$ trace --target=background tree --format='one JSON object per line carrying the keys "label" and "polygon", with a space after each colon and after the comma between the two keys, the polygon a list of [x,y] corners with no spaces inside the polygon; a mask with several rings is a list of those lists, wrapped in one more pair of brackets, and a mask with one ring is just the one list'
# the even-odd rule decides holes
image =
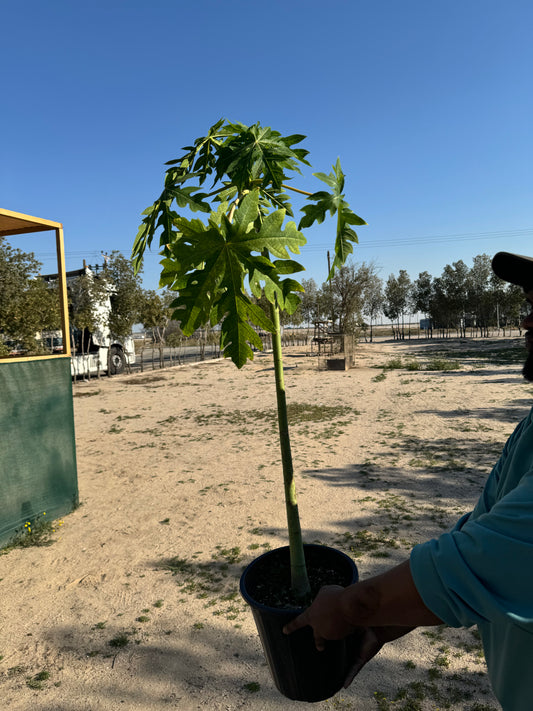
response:
{"label": "background tree", "polygon": [[302,316],[302,320],[309,326],[326,318],[326,314],[324,308],[324,298],[321,290],[316,283],[314,279],[302,279],[301,283],[304,290],[301,296],[301,302],[299,308]]}
{"label": "background tree", "polygon": [[55,331],[61,328],[60,303],[58,281],[53,281],[48,283],[42,279],[37,277],[30,282],[28,289],[25,295],[25,302],[24,307],[26,328],[29,334],[33,337],[38,333],[40,334],[39,341],[39,349],[43,348],[45,341],[46,332]]}
{"label": "background tree", "polygon": [[167,329],[166,338],[166,344],[171,347],[175,348],[180,347],[183,343],[185,338],[180,328],[178,323],[176,321],[172,321],[169,328]]}
{"label": "background tree", "polygon": [[480,331],[480,336],[488,336],[489,332],[489,327],[496,325],[496,306],[497,300],[493,292],[491,280],[492,269],[491,264],[491,258],[486,254],[482,254],[474,257],[472,266],[468,274],[467,284],[468,286],[467,296],[468,300],[468,308],[474,320],[474,324]]}
{"label": "background tree", "polygon": [[174,299],[174,294],[168,290],[159,293],[154,290],[146,290],[142,292],[142,300],[140,304],[139,318],[145,329],[150,330],[155,341],[160,344],[164,343],[167,329],[172,317],[173,309],[169,306]]}
{"label": "background tree", "polygon": [[373,323],[382,311],[384,298],[383,291],[383,281],[373,272],[370,276],[363,293],[363,307],[362,311],[364,315],[368,317],[370,324],[370,330],[369,334],[370,342],[373,342]]}
{"label": "background tree", "polygon": [[361,316],[363,305],[363,294],[373,274],[373,267],[364,263],[358,266],[351,261],[336,271],[332,279],[321,286],[325,301],[327,301],[327,295],[331,294],[331,311],[334,323],[338,324],[338,330],[342,333],[353,333],[361,322]]}
{"label": "background tree", "polygon": [[[0,236],[0,283],[2,287],[0,297],[0,333],[3,341],[15,340],[27,351],[34,352],[43,346],[37,342],[37,334],[46,329],[53,330],[60,327],[60,311],[58,291],[53,285],[49,285],[38,276],[42,265],[35,257],[33,253],[27,253],[10,245],[4,238]],[[5,356],[10,350],[4,346],[2,351]]]}
{"label": "background tree", "polygon": [[469,269],[461,259],[451,265],[445,266],[441,275],[438,279],[438,288],[440,317],[446,319],[442,325],[447,329],[455,328],[461,337],[466,337],[466,317],[469,305],[468,296]]}
{"label": "background tree", "polygon": [[527,313],[527,307],[525,306],[524,293],[521,287],[503,282],[499,280],[506,287],[501,291],[496,289],[497,308],[499,319],[499,325],[503,327],[513,328],[518,328],[521,335],[521,322]]}
{"label": "background tree", "polygon": [[404,326],[405,316],[408,313],[410,304],[411,282],[406,270],[400,270],[397,278],[391,273],[386,283],[384,293],[384,304],[383,309],[385,316],[393,322],[396,321],[397,325],[397,338],[405,338],[405,330]]}
{"label": "background tree", "polygon": [[139,315],[143,300],[140,271],[136,273],[130,260],[125,257],[118,251],[113,251],[107,259],[103,269],[98,279],[106,279],[109,286],[112,310],[109,319],[109,329],[116,337],[123,338],[130,335],[134,324],[139,321]]}
{"label": "background tree", "polygon": [[422,313],[428,321],[427,335],[431,338],[432,334],[433,322],[430,316],[432,300],[434,295],[433,280],[432,276],[426,271],[422,271],[412,285],[411,296],[413,307],[415,313]]}

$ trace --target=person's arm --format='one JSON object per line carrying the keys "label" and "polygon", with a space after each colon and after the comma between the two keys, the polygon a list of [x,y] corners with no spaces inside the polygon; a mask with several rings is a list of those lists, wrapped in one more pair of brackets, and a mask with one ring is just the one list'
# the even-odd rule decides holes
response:
{"label": "person's arm", "polygon": [[323,649],[326,640],[341,639],[351,634],[359,627],[402,627],[409,628],[442,624],[442,620],[427,608],[417,590],[410,571],[409,560],[380,575],[344,588],[337,586],[326,586],[322,588],[311,606],[283,629],[288,634],[307,625],[312,627],[317,649]]}

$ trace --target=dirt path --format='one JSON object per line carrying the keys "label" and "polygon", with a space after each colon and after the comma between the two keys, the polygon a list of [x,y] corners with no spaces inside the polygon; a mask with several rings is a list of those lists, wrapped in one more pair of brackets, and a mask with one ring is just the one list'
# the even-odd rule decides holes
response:
{"label": "dirt path", "polygon": [[[267,353],[239,372],[226,360],[80,384],[75,389],[76,435],[81,506],[66,518],[50,547],[18,549],[0,558],[0,589],[4,622],[0,634],[0,695],[5,709],[25,711],[212,710],[280,711],[289,707],[271,683],[250,614],[236,591],[241,567],[260,551],[285,543],[280,463],[274,419],[275,398],[271,358]],[[337,545],[354,554],[363,578],[404,559],[414,543],[436,535],[472,506],[508,434],[530,407],[531,387],[521,382],[518,365],[495,365],[468,354],[473,341],[456,351],[460,370],[435,371],[381,368],[394,359],[432,363],[435,343],[361,344],[355,369],[345,372],[317,370],[317,360],[290,349],[286,359],[286,391],[296,419],[291,432],[305,540]],[[413,701],[410,709],[450,708],[455,711],[498,708],[489,689],[478,639],[474,632],[434,629],[417,632],[389,646],[360,676],[349,690],[315,708],[368,711],[404,708],[393,700],[398,693]]]}

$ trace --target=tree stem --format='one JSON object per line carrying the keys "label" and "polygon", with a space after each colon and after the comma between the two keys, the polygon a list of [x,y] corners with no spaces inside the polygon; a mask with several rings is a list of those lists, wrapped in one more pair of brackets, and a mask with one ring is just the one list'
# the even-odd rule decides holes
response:
{"label": "tree stem", "polygon": [[311,196],[313,193],[299,189],[293,187],[288,185],[282,184],[281,188],[288,190],[290,190],[297,193],[308,196]]}
{"label": "tree stem", "polygon": [[280,443],[282,462],[289,541],[291,568],[291,589],[298,600],[303,602],[310,596],[310,587],[307,573],[296,494],[288,422],[288,416],[284,380],[279,309],[276,305],[271,305],[271,316],[274,326],[274,332],[272,336],[277,402]]}

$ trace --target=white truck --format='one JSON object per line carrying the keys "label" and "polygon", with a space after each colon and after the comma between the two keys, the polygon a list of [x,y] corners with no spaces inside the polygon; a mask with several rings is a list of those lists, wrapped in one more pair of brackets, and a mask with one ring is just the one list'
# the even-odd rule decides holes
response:
{"label": "white truck", "polygon": [[[123,373],[127,366],[135,363],[135,350],[134,341],[131,335],[124,338],[118,338],[111,333],[108,325],[112,307],[113,286],[109,285],[101,294],[97,303],[93,304],[93,313],[95,317],[95,328],[91,332],[87,329],[81,330],[70,325],[71,357],[71,372],[73,377],[84,377],[88,375],[107,373],[113,375]],[[82,269],[66,272],[67,290],[75,279],[84,275],[92,279],[100,278],[85,263]],[[49,275],[42,278],[48,281],[54,280],[58,275]],[[52,342],[55,334],[49,334],[52,338]]]}

